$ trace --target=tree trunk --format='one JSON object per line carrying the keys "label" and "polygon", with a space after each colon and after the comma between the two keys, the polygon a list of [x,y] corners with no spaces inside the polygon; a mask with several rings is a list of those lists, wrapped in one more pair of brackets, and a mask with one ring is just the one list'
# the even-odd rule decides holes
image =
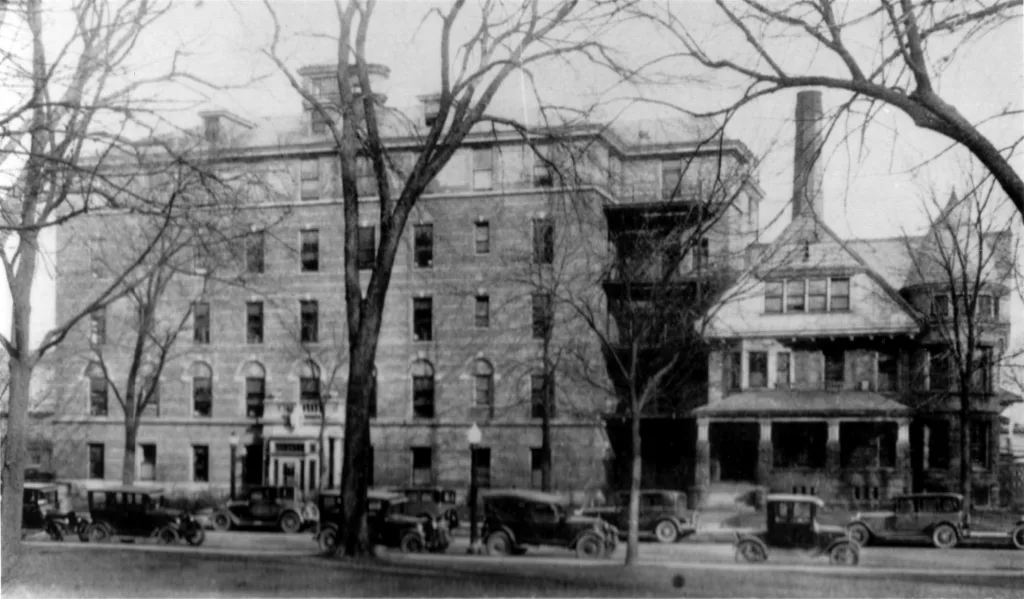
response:
{"label": "tree trunk", "polygon": [[124,424],[125,429],[124,448],[124,456],[122,468],[122,483],[125,485],[134,485],[136,475],[137,435],[139,422],[135,416],[134,402],[131,399],[127,399],[124,414],[125,419]]}
{"label": "tree trunk", "polygon": [[21,553],[21,527],[22,521],[24,472],[27,435],[27,417],[30,398],[31,365],[26,365],[23,361],[10,356],[9,403],[7,425],[4,445],[2,479],[2,534],[2,573],[4,581],[11,581],[18,571],[17,566]]}
{"label": "tree trunk", "polygon": [[[344,525],[338,547],[340,552],[347,556],[361,556],[371,554],[371,549],[365,523],[365,502],[359,499],[366,496],[368,485],[366,467],[370,445],[368,419],[368,408],[371,389],[371,370],[374,363],[375,345],[372,341],[368,342],[361,337],[351,346],[346,403],[346,415],[342,477],[341,481]],[[367,308],[363,313],[364,319],[369,318],[371,309]]]}
{"label": "tree trunk", "polygon": [[972,506],[972,471],[969,436],[970,432],[969,420],[970,414],[970,401],[969,394],[962,392],[960,398],[960,415],[959,419],[960,433],[960,461],[959,484],[960,492],[964,498],[964,510],[969,513]]}
{"label": "tree trunk", "polygon": [[642,468],[640,425],[640,418],[639,407],[634,403],[631,415],[631,430],[632,464],[630,480],[629,518],[627,540],[627,549],[625,562],[627,566],[634,565],[638,558],[639,491],[641,482]]}

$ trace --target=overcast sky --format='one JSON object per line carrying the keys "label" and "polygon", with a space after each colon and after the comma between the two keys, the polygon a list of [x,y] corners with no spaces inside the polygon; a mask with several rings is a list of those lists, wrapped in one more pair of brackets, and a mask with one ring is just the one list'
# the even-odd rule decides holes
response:
{"label": "overcast sky", "polygon": [[[271,21],[262,2],[207,0],[199,2],[179,1],[143,41],[138,67],[139,75],[164,66],[175,49],[186,51],[178,63],[208,80],[222,83],[229,88],[215,93],[195,87],[209,97],[200,103],[179,104],[172,118],[181,125],[198,124],[197,110],[220,106],[252,120],[267,116],[299,113],[300,100],[264,53],[272,37]],[[947,143],[937,135],[918,129],[902,114],[888,109],[868,132],[866,143],[841,145],[834,138],[827,149],[825,221],[842,236],[881,237],[920,232],[927,220],[921,199],[933,188],[944,197],[959,183],[957,176],[967,162],[965,151],[953,150],[922,169],[919,165]],[[417,96],[439,89],[439,20],[428,16],[432,3],[406,0],[382,0],[370,28],[369,59],[386,65],[393,70],[386,90],[391,106],[415,107]],[[943,97],[971,119],[979,119],[1005,108],[1024,105],[1024,38],[1019,21],[963,50],[937,83]],[[773,232],[787,221],[791,188],[794,91],[767,98],[743,110],[729,126],[728,136],[739,139],[765,160],[760,170],[760,181],[767,195],[761,214],[762,223],[777,221]],[[283,30],[279,52],[290,68],[335,61],[336,10],[332,1],[274,1]],[[625,93],[620,89],[609,93],[610,79],[592,69],[563,63],[533,73],[540,93],[547,102],[583,105],[598,99],[608,101],[607,113],[617,113],[623,103],[609,101]],[[712,50],[733,51],[743,46],[721,26],[712,3],[703,1],[673,2],[674,10],[684,11]],[[665,40],[643,25],[631,25],[606,38],[608,44],[641,60],[663,51]],[[710,107],[729,97],[729,91],[693,84],[682,84],[651,92],[661,99],[677,99],[688,106]],[[514,76],[496,100],[496,111],[516,116],[535,107],[531,94],[524,94],[523,80]],[[990,126],[984,131],[997,142],[1005,142],[1024,133],[1024,116]],[[834,66],[795,47],[787,60],[802,61],[811,69],[828,70]],[[825,110],[833,109],[846,97],[843,93],[824,91]],[[636,106],[622,117],[629,119],[649,118],[651,109]],[[871,39],[850,40],[852,47],[871,53]],[[1020,344],[1022,323],[1017,306],[1014,336]],[[59,0],[45,4],[58,12],[64,4]],[[1018,155],[1013,163],[1020,173],[1024,164]],[[476,3],[469,1],[466,16],[471,17]]]}

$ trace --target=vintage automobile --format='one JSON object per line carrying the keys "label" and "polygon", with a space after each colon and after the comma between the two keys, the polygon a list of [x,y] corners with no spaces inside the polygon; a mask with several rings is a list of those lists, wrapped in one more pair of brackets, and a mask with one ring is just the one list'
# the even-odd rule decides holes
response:
{"label": "vintage automobile", "polygon": [[169,508],[161,488],[129,486],[117,486],[88,490],[88,503],[91,521],[86,532],[87,540],[91,542],[102,542],[117,537],[128,539],[139,537],[153,537],[161,544],[172,544],[182,541],[194,546],[201,545],[205,539],[205,532],[200,524],[186,511]]}
{"label": "vintage automobile", "polygon": [[880,541],[926,541],[938,548],[948,549],[956,546],[961,539],[969,535],[969,519],[963,508],[963,496],[955,493],[922,493],[898,496],[892,499],[891,509],[879,511],[857,513],[846,526],[850,537],[861,546]]}
{"label": "vintage automobile", "polygon": [[843,527],[819,524],[817,519],[825,504],[817,497],[805,495],[770,494],[765,497],[766,530],[738,535],[736,542],[736,558],[754,563],[767,561],[770,549],[794,550],[811,557],[826,555],[833,565],[857,565],[859,561],[859,546],[851,540]]}
{"label": "vintage automobile", "polygon": [[248,489],[243,498],[230,500],[213,514],[213,525],[216,530],[225,531],[237,527],[270,527],[279,528],[286,533],[296,533],[306,527],[315,526],[320,517],[315,503],[298,500],[295,488],[282,486],[259,486]]}
{"label": "vintage automobile", "polygon": [[[687,498],[685,493],[672,490],[641,490],[639,494],[639,530],[641,534],[652,534],[660,543],[672,543],[696,531],[698,514],[687,509]],[[621,535],[626,533],[629,523],[629,491],[622,491],[614,494],[606,504],[581,508],[581,514],[600,517],[616,527]]]}
{"label": "vintage automobile", "polygon": [[525,552],[525,545],[549,545],[573,549],[580,558],[594,558],[611,554],[617,545],[618,531],[614,526],[598,517],[575,513],[568,500],[553,494],[538,491],[509,490],[505,491],[489,491],[482,496],[484,514],[482,536],[487,553],[493,555],[521,554]]}
{"label": "vintage automobile", "polygon": [[53,540],[63,540],[63,534],[54,517],[58,508],[57,486],[51,483],[37,482],[24,482],[23,492],[22,536],[35,531],[44,530]]}
{"label": "vintage automobile", "polygon": [[[457,504],[457,495],[455,490],[440,487],[418,486],[394,489],[395,492],[403,494],[414,504],[427,506],[432,504],[447,519],[449,528],[453,529],[459,527],[460,519]],[[435,510],[425,510],[425,513],[433,514]]]}
{"label": "vintage automobile", "polygon": [[1010,535],[1011,542],[1016,549],[1024,550],[1024,519],[1011,530]]}
{"label": "vintage automobile", "polygon": [[[444,517],[422,517],[411,509],[409,499],[403,495],[386,491],[370,490],[367,499],[367,523],[371,545],[400,548],[404,552],[419,552],[426,551],[442,553],[450,546],[451,538]],[[341,496],[338,490],[329,490],[320,492],[319,501],[320,522],[315,539],[323,553],[331,553],[335,548],[341,524]]]}

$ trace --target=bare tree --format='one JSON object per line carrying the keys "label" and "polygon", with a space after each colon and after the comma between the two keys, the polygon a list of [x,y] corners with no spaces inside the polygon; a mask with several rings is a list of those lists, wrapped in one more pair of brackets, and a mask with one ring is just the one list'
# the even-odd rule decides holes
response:
{"label": "bare tree", "polygon": [[[683,58],[729,81],[741,81],[739,96],[713,114],[725,114],[759,98],[786,89],[816,87],[846,91],[851,95],[836,114],[849,116],[857,128],[867,127],[889,106],[908,115],[916,126],[935,132],[967,150],[990,171],[1018,211],[1024,216],[1024,182],[1009,161],[1023,138],[1019,128],[1020,105],[1005,107],[998,113],[973,122],[937,90],[939,81],[971,44],[992,31],[1020,23],[1022,0],[982,0],[971,2],[936,2],[929,0],[880,0],[876,2],[793,1],[780,4],[748,0],[737,2],[716,1],[726,32],[747,48],[748,54],[737,53],[736,45],[722,45],[718,51],[688,18],[686,5],[669,3],[662,9],[644,4],[631,10],[658,25],[677,46],[654,61],[648,67]],[[993,121],[1012,124],[1015,137],[1002,146],[982,132]],[[805,57],[814,55],[816,63],[808,67]],[[816,64],[830,64],[819,70]]]}
{"label": "bare tree", "polygon": [[[185,204],[152,200],[134,191],[135,169],[128,164],[135,151],[126,134],[136,124],[149,131],[159,120],[152,111],[154,98],[145,91],[150,84],[168,84],[186,76],[168,56],[169,68],[151,78],[123,76],[130,70],[140,38],[167,9],[144,1],[128,1],[113,7],[100,0],[81,0],[66,10],[44,15],[40,0],[0,5],[0,36],[7,41],[0,65],[6,88],[17,94],[0,115],[0,213],[4,242],[0,255],[12,299],[12,331],[0,333],[0,341],[10,358],[10,403],[7,450],[4,454],[2,500],[4,575],[11,573],[20,552],[20,526],[30,382],[33,370],[46,353],[62,342],[79,321],[139,285],[154,249],[150,244],[135,256],[124,256],[117,274],[91,290],[79,310],[63,317],[34,347],[31,343],[32,292],[41,258],[40,237],[43,228],[66,224],[86,213],[104,209],[146,214],[154,217],[153,241],[162,237]],[[69,26],[62,41],[59,23],[63,17]],[[178,164],[188,169],[191,162],[181,156]]]}
{"label": "bare tree", "polygon": [[[477,14],[466,15],[466,1],[458,0],[446,9],[432,8],[427,20],[440,26],[441,84],[435,121],[419,138],[416,153],[403,160],[389,151],[370,77],[374,70],[365,49],[376,2],[337,2],[338,25],[337,52],[338,124],[335,110],[305,87],[277,55],[280,28],[275,26],[274,42],[266,53],[288,77],[293,87],[327,125],[337,149],[344,200],[345,296],[349,342],[349,374],[347,380],[345,445],[342,480],[344,532],[338,551],[350,556],[368,553],[365,526],[366,473],[362,467],[369,449],[368,407],[372,391],[372,372],[384,307],[394,263],[410,213],[425,190],[477,125],[510,122],[487,112],[493,97],[514,72],[532,78],[530,70],[551,60],[564,60],[575,55],[607,67],[613,59],[602,52],[601,35],[617,18],[619,6],[601,3],[586,6],[572,0],[550,4],[530,0],[515,7],[489,1],[479,6]],[[370,279],[364,290],[360,284],[357,233],[359,211],[356,158],[361,156],[368,160],[375,176],[379,201],[379,242]],[[464,23],[471,23],[466,39],[459,44],[459,33]],[[393,185],[391,172],[402,179],[401,185]],[[265,1],[266,8],[276,18],[273,7]]]}
{"label": "bare tree", "polygon": [[912,258],[908,289],[917,299],[925,334],[923,338],[925,349],[917,354],[917,387],[924,390],[927,371],[927,388],[933,392],[930,399],[940,409],[951,398],[958,404],[959,454],[959,489],[969,506],[973,496],[973,461],[988,462],[988,456],[971,456],[972,413],[988,408],[999,391],[997,382],[1000,365],[1013,359],[1013,351],[1007,351],[1009,329],[1005,308],[1014,282],[1016,258],[1012,234],[1005,220],[1007,206],[1004,195],[989,176],[978,181],[969,179],[962,198],[953,192],[943,207],[937,195],[931,195],[931,202],[939,211],[924,238],[907,238],[908,252]]}

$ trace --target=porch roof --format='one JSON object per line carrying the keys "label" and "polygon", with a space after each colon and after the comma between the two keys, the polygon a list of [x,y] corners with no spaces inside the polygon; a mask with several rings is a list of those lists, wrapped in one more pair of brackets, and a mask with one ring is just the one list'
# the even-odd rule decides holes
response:
{"label": "porch roof", "polygon": [[762,389],[732,394],[719,401],[694,409],[693,414],[697,417],[803,416],[910,415],[909,407],[881,394],[854,390],[834,392],[827,392],[819,390],[784,390]]}

